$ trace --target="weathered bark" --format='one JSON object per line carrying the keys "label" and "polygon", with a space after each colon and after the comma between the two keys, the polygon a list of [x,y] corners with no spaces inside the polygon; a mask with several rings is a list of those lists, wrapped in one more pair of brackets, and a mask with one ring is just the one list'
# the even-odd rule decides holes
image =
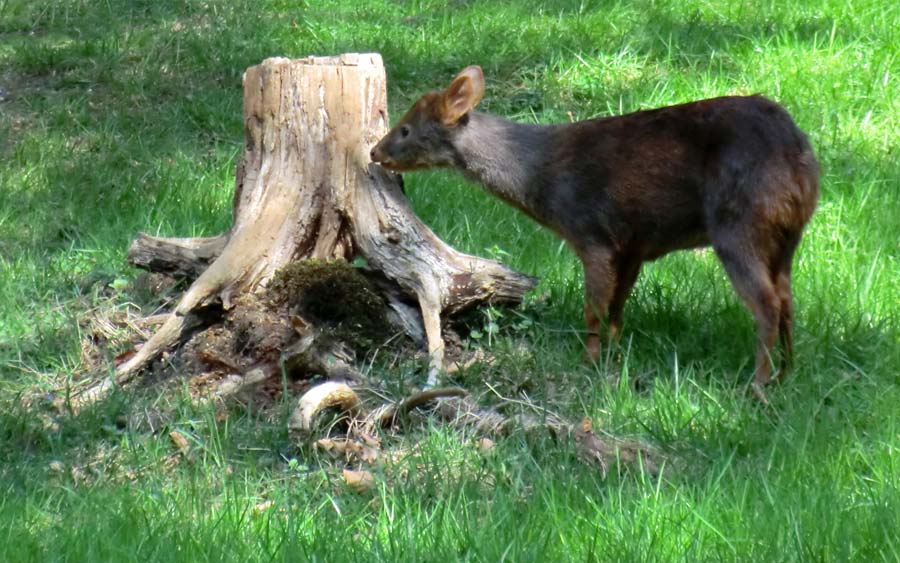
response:
{"label": "weathered bark", "polygon": [[[238,295],[259,290],[285,265],[299,259],[346,259],[359,256],[399,289],[399,293],[419,305],[431,361],[430,384],[444,359],[439,317],[485,302],[517,303],[536,281],[497,262],[463,254],[443,243],[416,217],[403,194],[396,176],[369,162],[368,150],[387,131],[386,76],[378,54],[349,54],[336,57],[312,57],[296,60],[270,57],[244,74],[245,151],[237,169],[233,225],[225,235],[206,239],[167,239],[139,235],[128,255],[134,265],[196,279],[158,332],[117,369],[116,382],[127,383],[163,352],[179,343],[189,331],[208,320],[202,314],[207,305],[217,304],[228,312]],[[416,331],[416,321],[395,293],[388,298],[412,334]]]}

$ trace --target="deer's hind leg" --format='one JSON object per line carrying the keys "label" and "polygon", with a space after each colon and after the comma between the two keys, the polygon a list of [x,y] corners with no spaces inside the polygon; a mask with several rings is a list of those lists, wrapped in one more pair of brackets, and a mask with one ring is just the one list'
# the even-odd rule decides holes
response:
{"label": "deer's hind leg", "polygon": [[779,333],[782,349],[782,354],[780,367],[775,379],[781,381],[785,379],[793,364],[793,303],[791,285],[791,270],[793,256],[800,239],[800,232],[785,235],[778,253],[774,258],[771,265],[771,274],[773,283],[780,302]]}
{"label": "deer's hind leg", "polygon": [[719,232],[713,238],[714,250],[721,261],[736,291],[753,315],[756,324],[757,336],[754,376],[752,387],[753,392],[762,402],[768,403],[763,389],[771,381],[771,355],[779,334],[780,327],[785,317],[782,317],[782,299],[773,280],[770,263],[765,247],[751,244],[753,238],[738,225]]}
{"label": "deer's hind leg", "polygon": [[610,340],[617,338],[621,331],[624,305],[638,277],[643,261],[635,255],[622,255],[617,262],[615,286],[609,307],[609,336]]}

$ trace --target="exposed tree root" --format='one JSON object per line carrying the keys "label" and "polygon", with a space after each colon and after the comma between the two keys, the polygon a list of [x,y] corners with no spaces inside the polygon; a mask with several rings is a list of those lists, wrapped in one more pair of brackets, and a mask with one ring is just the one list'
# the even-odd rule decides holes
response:
{"label": "exposed tree root", "polygon": [[224,235],[206,238],[160,238],[141,233],[132,243],[128,251],[128,261],[138,267],[148,270],[194,281],[203,271],[219,257],[227,243],[228,237]]}
{"label": "exposed tree root", "polygon": [[[369,458],[379,457],[372,453],[371,437],[379,427],[395,427],[405,414],[414,409],[433,404],[432,412],[453,427],[483,435],[507,435],[516,430],[525,432],[546,431],[559,440],[572,439],[580,457],[589,464],[599,467],[604,478],[611,468],[637,465],[652,475],[658,475],[664,459],[661,453],[651,445],[637,440],[620,438],[595,430],[589,417],[576,425],[535,405],[530,405],[536,412],[508,416],[490,408],[480,407],[460,388],[432,389],[415,393],[399,401],[378,406],[366,412],[351,386],[342,383],[326,382],[312,388],[300,398],[289,425],[291,431],[302,431],[303,439],[310,439],[315,427],[315,415],[329,408],[336,408],[351,419],[349,438],[337,440],[328,437],[329,448],[338,449],[347,455],[364,451]],[[369,445],[364,448],[352,436],[359,436],[369,441]]]}

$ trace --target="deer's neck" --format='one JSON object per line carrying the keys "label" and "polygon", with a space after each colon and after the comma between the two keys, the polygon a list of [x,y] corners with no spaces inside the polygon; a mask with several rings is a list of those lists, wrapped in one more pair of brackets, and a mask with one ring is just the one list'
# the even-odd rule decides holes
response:
{"label": "deer's neck", "polygon": [[490,192],[533,216],[538,215],[533,208],[533,189],[537,184],[536,179],[546,162],[553,126],[546,126],[522,124],[486,114],[472,112],[453,141],[459,158],[459,167],[467,176],[483,185]]}

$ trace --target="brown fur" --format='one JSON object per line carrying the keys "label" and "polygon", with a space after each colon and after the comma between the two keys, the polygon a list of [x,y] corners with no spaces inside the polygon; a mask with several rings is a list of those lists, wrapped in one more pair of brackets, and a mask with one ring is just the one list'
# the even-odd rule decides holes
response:
{"label": "brown fur", "polygon": [[779,336],[783,344],[782,376],[791,362],[793,312],[790,275],[793,254],[817,203],[819,167],[807,139],[780,105],[759,95],[724,97],[570,124],[542,126],[520,124],[473,111],[483,93],[483,77],[478,67],[467,67],[445,91],[426,94],[372,150],[373,160],[398,171],[446,165],[457,169],[566,239],[584,264],[586,285],[587,350],[592,357],[598,357],[600,320],[608,313],[610,335],[620,332],[623,306],[638,276],[641,264],[674,250],[712,245],[737,291],[755,318],[759,340],[756,353],[754,389],[763,400],[762,387],[770,381],[770,355]]}

